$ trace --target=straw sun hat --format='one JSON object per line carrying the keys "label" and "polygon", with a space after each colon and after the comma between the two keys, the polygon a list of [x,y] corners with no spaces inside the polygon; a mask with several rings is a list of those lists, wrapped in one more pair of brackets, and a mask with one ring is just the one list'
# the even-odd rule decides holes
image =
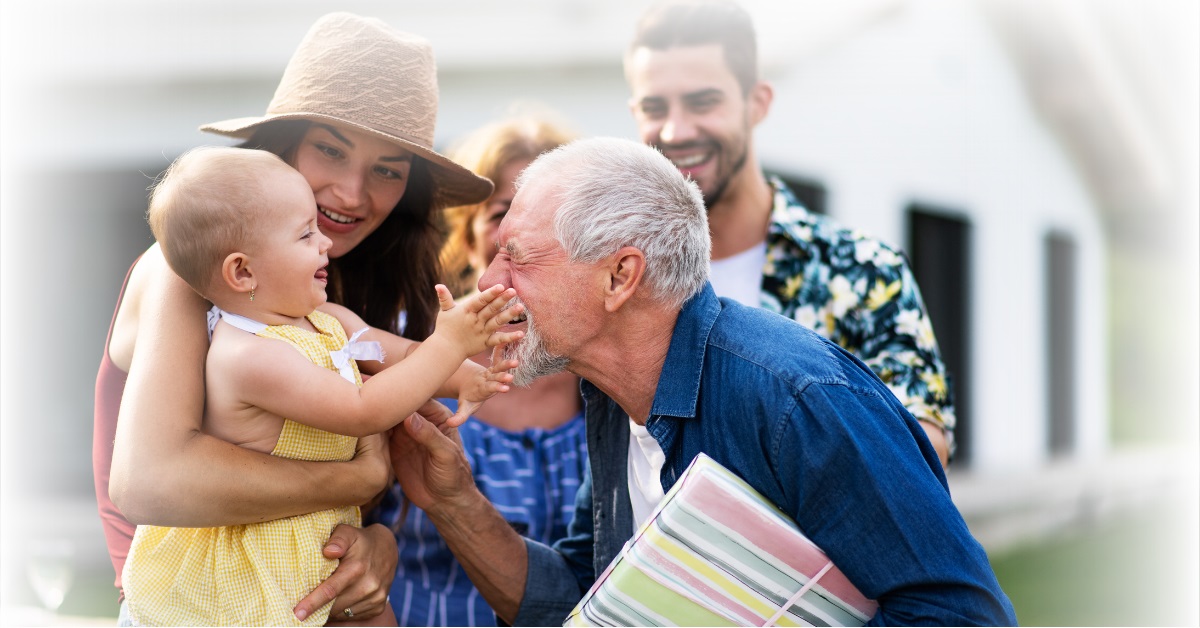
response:
{"label": "straw sun hat", "polygon": [[493,184],[432,150],[437,113],[438,89],[435,64],[430,44],[418,36],[398,31],[379,20],[346,13],[333,13],[320,18],[309,31],[287,65],[279,85],[264,115],[226,120],[201,126],[201,130],[242,139],[249,138],[258,126],[276,120],[299,119],[340,123],[377,135],[414,153],[427,161],[436,187],[435,200],[440,207],[483,202],[493,191]]}

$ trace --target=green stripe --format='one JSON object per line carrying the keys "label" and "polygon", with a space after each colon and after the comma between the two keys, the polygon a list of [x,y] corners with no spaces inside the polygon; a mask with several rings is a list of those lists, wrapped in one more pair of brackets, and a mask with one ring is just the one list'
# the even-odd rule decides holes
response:
{"label": "green stripe", "polygon": [[669,618],[675,625],[694,626],[737,626],[728,618],[711,612],[684,596],[659,583],[626,562],[611,573],[605,589],[615,600],[619,599],[625,605],[635,605],[662,616],[658,618],[644,617],[640,620],[625,625],[657,625],[662,618]]}
{"label": "green stripe", "polygon": [[[731,537],[700,513],[695,513],[681,506],[682,502],[675,502],[676,507],[664,509],[657,522],[662,530],[699,555],[704,557],[762,596],[774,607],[782,605],[790,595],[781,595],[767,588],[767,583],[773,583],[780,590],[792,592],[799,590],[807,580],[800,582],[778,566],[769,562],[742,537]],[[791,610],[815,625],[826,625],[828,621],[802,608],[807,605],[819,613],[823,613],[837,625],[861,625],[864,620],[846,609],[843,603],[830,596],[826,596],[814,586]],[[717,547],[731,557],[725,558],[717,555],[712,551]]]}

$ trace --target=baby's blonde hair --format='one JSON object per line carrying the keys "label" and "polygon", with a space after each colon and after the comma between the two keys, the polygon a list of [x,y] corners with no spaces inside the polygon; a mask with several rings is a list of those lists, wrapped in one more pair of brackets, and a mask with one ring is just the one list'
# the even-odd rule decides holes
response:
{"label": "baby's blonde hair", "polygon": [[262,186],[262,179],[275,169],[293,170],[282,159],[266,151],[227,147],[200,147],[188,151],[176,159],[152,188],[147,214],[149,225],[170,267],[196,291],[205,297],[227,255],[244,247],[264,215],[263,209],[271,206]]}

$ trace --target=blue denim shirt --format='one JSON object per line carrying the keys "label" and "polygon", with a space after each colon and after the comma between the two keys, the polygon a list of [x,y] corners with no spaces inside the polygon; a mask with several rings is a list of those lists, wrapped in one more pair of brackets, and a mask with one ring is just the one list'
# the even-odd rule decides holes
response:
{"label": "blue denim shirt", "polygon": [[[879,602],[879,611],[869,624],[1016,625],[1015,613],[993,574],[983,549],[972,536],[951,500],[940,462],[918,423],[868,367],[836,345],[784,317],[715,297],[710,285],[684,305],[676,325],[646,426],[667,456],[660,480],[666,491],[701,450],[736,473],[793,518],[804,533],[821,548],[860,591]],[[590,471],[576,499],[576,514],[567,536],[552,548],[528,540],[528,577],[516,625],[558,625],[634,533],[625,469],[629,435],[627,413],[597,388],[584,381]]]}

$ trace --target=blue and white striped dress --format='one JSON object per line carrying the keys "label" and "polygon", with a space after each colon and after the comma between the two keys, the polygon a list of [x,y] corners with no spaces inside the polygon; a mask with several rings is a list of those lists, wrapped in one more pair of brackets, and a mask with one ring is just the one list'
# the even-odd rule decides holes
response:
{"label": "blue and white striped dress", "polygon": [[[573,515],[575,498],[587,465],[585,426],[582,413],[553,430],[530,429],[519,432],[508,432],[473,418],[459,429],[479,489],[520,534],[549,545],[563,537]],[[368,519],[390,526],[396,532],[399,554],[397,573],[391,589],[391,601],[399,626],[494,626],[496,618],[422,510],[411,506],[405,521],[398,525],[402,492],[395,485]],[[454,401],[441,400],[453,409]]]}

